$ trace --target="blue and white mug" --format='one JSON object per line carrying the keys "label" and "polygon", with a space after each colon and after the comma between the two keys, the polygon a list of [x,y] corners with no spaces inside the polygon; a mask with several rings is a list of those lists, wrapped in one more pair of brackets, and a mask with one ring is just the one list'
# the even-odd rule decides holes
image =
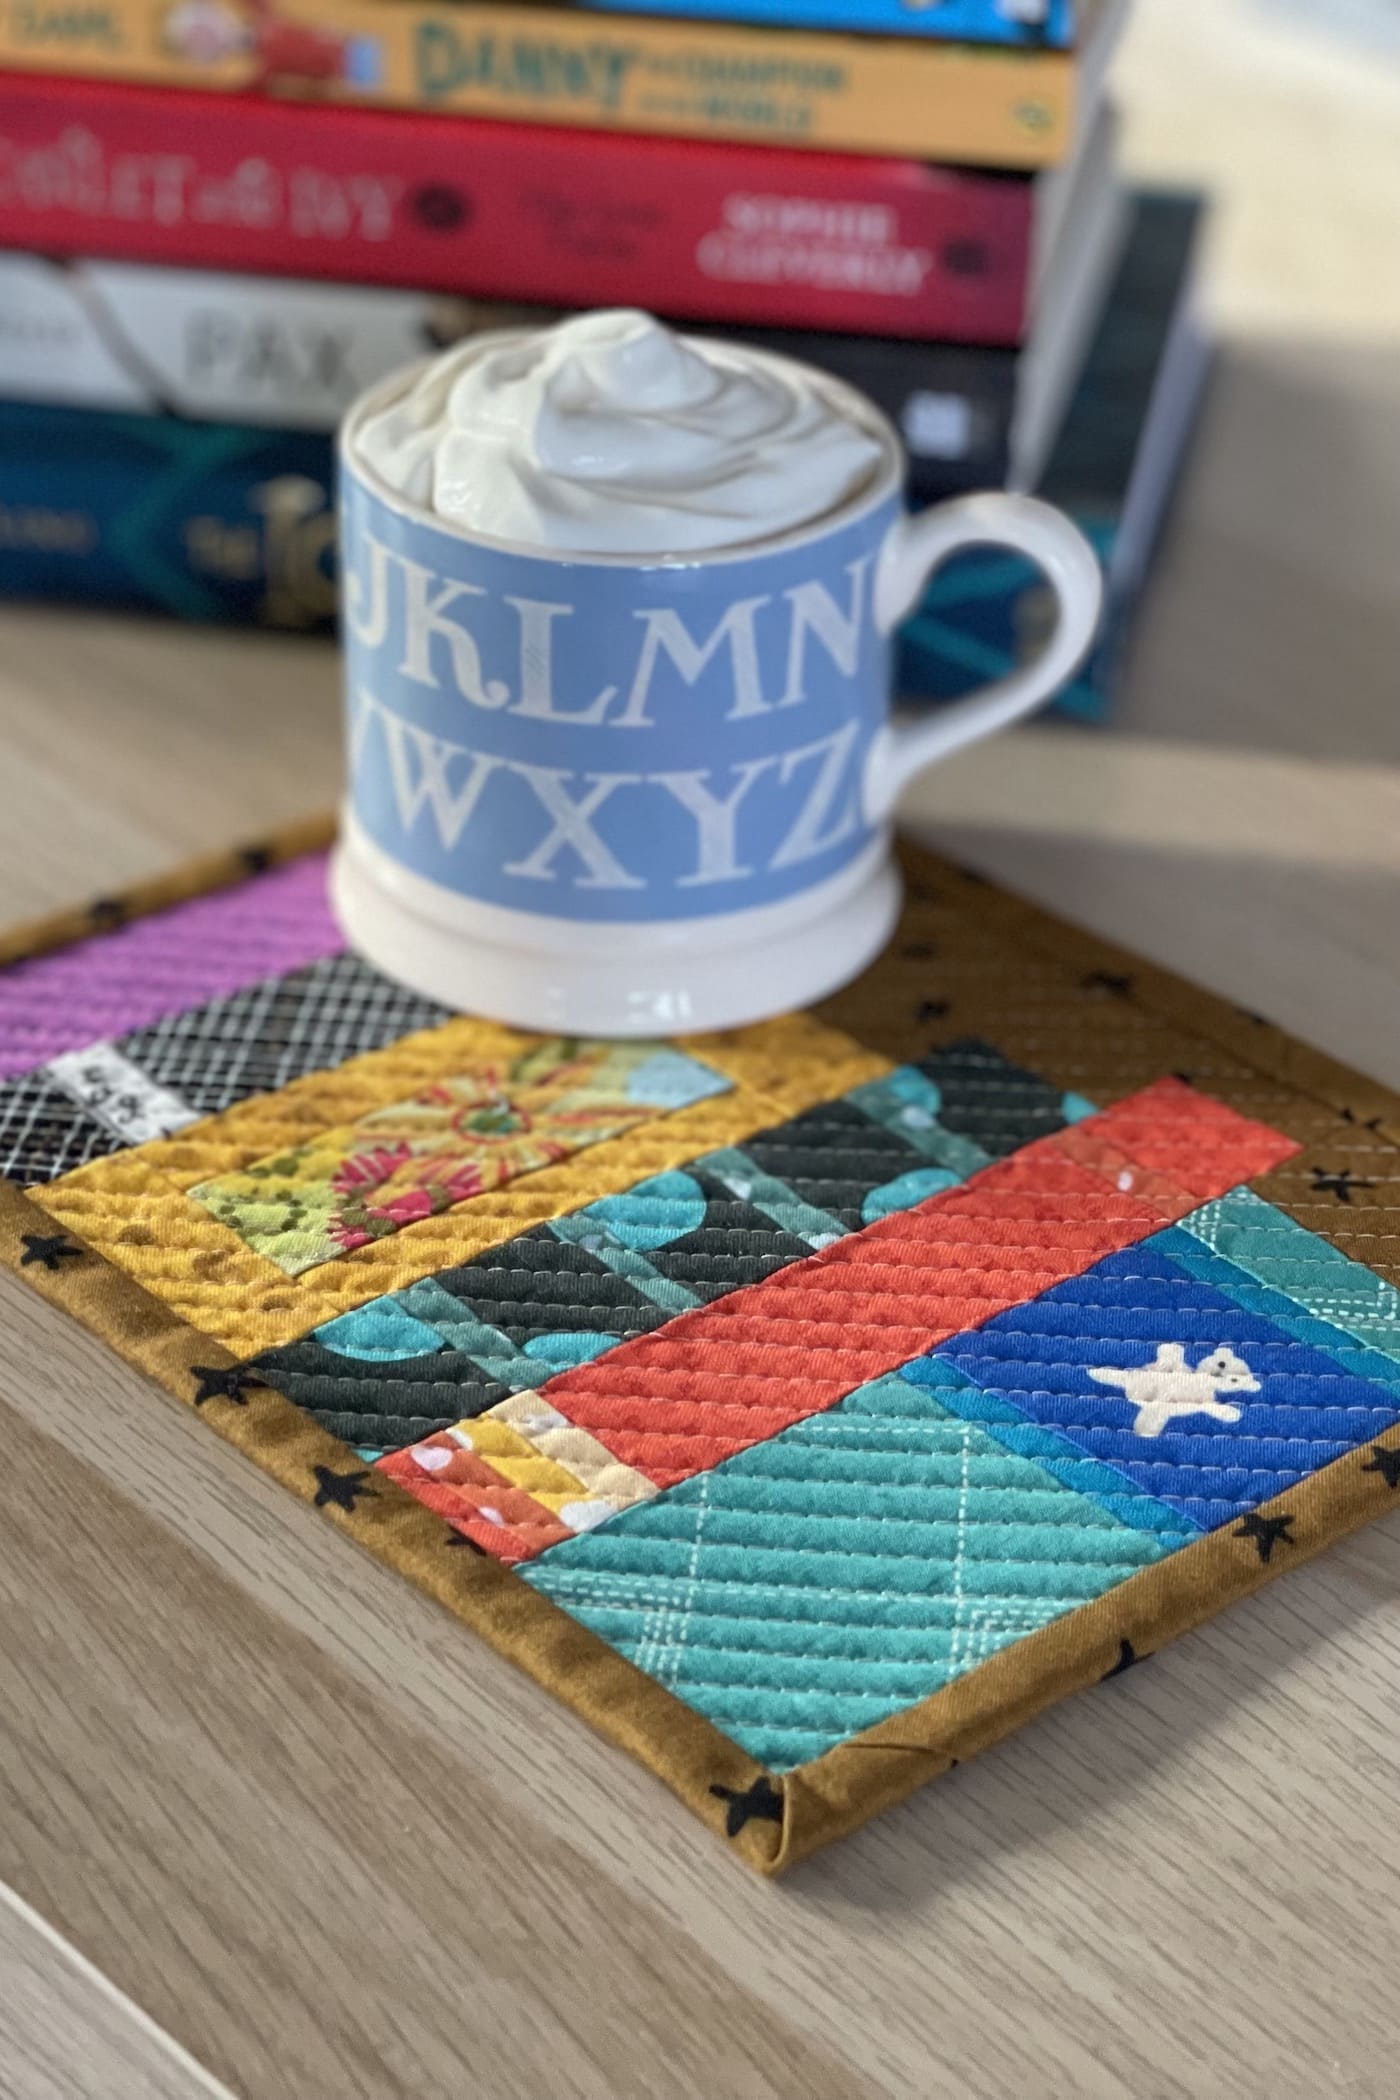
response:
{"label": "blue and white mug", "polygon": [[[651,559],[565,554],[470,533],[393,493],[357,452],[357,432],[414,384],[418,367],[373,388],[347,417],[340,454],[349,783],[332,893],[347,935],[380,968],[445,1003],[530,1029],[617,1036],[733,1026],[808,1003],[855,975],[884,945],[900,907],[891,818],[900,787],[925,765],[1032,712],[1072,676],[1094,635],[1101,574],[1089,544],[1062,514],[1026,496],[978,494],[909,517],[901,506],[902,457],[895,431],[865,398],[823,375],[803,374],[880,443],[884,462],[870,487],[809,525],[732,549]],[[975,543],[1010,547],[1043,570],[1060,608],[1052,638],[1035,662],[929,716],[891,717],[892,633],[942,561]]]}

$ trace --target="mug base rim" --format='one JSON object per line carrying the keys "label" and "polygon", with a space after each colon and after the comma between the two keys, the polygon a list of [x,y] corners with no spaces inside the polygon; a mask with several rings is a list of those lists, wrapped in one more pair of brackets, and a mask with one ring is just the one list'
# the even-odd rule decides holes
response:
{"label": "mug base rim", "polygon": [[[608,935],[605,953],[593,942],[541,946],[541,921],[453,897],[449,924],[439,902],[404,895],[404,884],[379,879],[378,854],[352,823],[333,852],[330,873],[331,906],[352,948],[387,976],[448,1007],[529,1031],[627,1038],[739,1028],[808,1005],[849,983],[885,947],[899,915],[903,886],[887,840],[880,840],[847,880],[794,898],[786,905],[724,915],[723,930],[711,919],[652,926],[632,923],[587,930]],[[758,921],[746,938],[743,921]]]}

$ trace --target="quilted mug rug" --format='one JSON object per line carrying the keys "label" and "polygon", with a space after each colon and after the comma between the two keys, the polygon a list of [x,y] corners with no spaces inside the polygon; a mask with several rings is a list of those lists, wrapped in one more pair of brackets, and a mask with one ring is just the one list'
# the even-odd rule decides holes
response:
{"label": "quilted mug rug", "polygon": [[925,855],[907,855],[908,907],[891,949],[860,981],[814,1010],[727,1034],[634,1045],[538,1038],[441,1010],[347,954],[324,902],[326,826],[314,825],[10,937],[0,957],[0,1256],[366,1548],[391,1563],[672,1787],[750,1866],[774,1873],[996,1740],[1060,1696],[1114,1674],[1400,1499],[1400,1100],[1268,1026]]}

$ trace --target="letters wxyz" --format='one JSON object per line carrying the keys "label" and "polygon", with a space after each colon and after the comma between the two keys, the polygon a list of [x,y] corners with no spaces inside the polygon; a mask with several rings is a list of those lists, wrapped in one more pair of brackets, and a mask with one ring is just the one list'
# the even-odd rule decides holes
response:
{"label": "letters wxyz", "polygon": [[[638,826],[689,818],[689,866],[675,880],[685,890],[743,880],[757,871],[741,848],[740,821],[745,801],[760,779],[789,792],[790,815],[762,864],[770,872],[797,867],[854,838],[860,827],[859,776],[854,761],[860,725],[854,720],[822,738],[755,761],[703,771],[582,773],[498,756],[440,737],[402,718],[361,689],[352,701],[352,769],[387,764],[396,814],[406,834],[421,822],[430,825],[444,851],[453,852],[480,816],[504,836],[520,838],[534,817],[536,830],[528,849],[503,862],[504,875],[545,884],[563,880],[583,889],[623,890],[647,887],[599,830],[597,821],[617,797],[634,799],[623,832]],[[489,808],[487,796],[510,799],[509,828]],[[660,809],[638,810],[637,794],[664,797]],[[711,784],[719,774],[726,776],[722,790]]]}

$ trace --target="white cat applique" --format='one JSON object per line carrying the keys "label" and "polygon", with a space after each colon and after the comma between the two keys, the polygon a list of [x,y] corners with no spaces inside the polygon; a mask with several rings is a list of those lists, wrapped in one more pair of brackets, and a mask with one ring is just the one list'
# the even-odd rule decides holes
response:
{"label": "white cat applique", "polygon": [[1133,1429],[1138,1436],[1157,1437],[1172,1420],[1201,1413],[1228,1423],[1238,1422],[1244,1410],[1217,1397],[1224,1392],[1258,1393],[1261,1384],[1241,1358],[1222,1343],[1193,1369],[1187,1363],[1184,1346],[1178,1343],[1162,1343],[1152,1364],[1138,1369],[1090,1368],[1088,1375],[1097,1382],[1121,1389],[1129,1403],[1138,1410]]}

